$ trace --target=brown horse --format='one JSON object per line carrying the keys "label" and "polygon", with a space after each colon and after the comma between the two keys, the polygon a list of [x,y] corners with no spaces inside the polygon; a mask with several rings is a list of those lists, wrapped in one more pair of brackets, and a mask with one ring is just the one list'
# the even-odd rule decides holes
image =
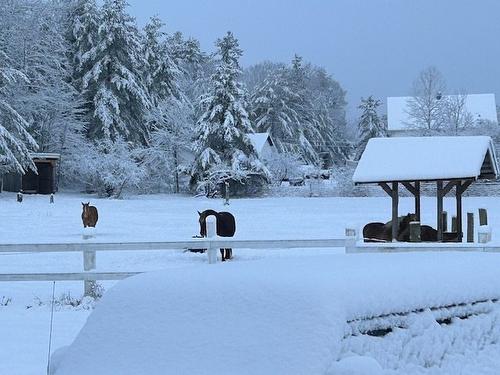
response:
{"label": "brown horse", "polygon": [[83,210],[81,215],[84,228],[89,227],[95,227],[98,220],[98,212],[96,207],[94,206],[90,206],[90,202],[86,203],[82,202]]}
{"label": "brown horse", "polygon": [[[202,212],[198,212],[199,216],[200,232],[201,237],[206,237],[207,233],[206,224],[206,218],[212,215],[216,217],[216,235],[223,237],[233,237],[236,230],[236,225],[234,216],[228,212],[217,212],[213,210],[206,210]],[[232,248],[221,248],[220,250],[222,258],[222,261],[232,258]]]}

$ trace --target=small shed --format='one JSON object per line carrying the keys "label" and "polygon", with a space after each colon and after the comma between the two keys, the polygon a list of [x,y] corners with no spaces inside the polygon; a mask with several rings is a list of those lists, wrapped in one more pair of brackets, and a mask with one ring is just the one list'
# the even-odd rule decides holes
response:
{"label": "small shed", "polygon": [[392,239],[397,238],[398,207],[399,195],[398,190],[402,185],[415,197],[415,215],[420,221],[420,189],[422,183],[435,183],[437,188],[437,220],[438,242],[443,240],[443,224],[441,219],[443,210],[443,198],[455,187],[458,241],[462,241],[462,195],[472,182],[481,179],[496,179],[499,173],[494,146],[491,138],[486,136],[462,137],[414,137],[374,138],[369,141],[353,175],[354,184],[378,184],[392,199]]}
{"label": "small shed", "polygon": [[3,176],[3,190],[7,191],[27,193],[28,194],[48,194],[55,193],[58,189],[57,178],[58,170],[58,166],[60,158],[60,154],[54,153],[32,153],[31,156],[37,170],[37,174],[29,169],[24,175],[20,173],[10,173]]}

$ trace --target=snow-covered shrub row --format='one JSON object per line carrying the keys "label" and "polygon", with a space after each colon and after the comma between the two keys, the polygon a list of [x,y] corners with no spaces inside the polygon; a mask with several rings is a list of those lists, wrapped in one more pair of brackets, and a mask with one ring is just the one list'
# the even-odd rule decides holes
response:
{"label": "snow-covered shrub row", "polygon": [[411,367],[439,368],[447,359],[456,355],[471,353],[478,353],[489,345],[498,343],[500,339],[500,310],[497,306],[492,313],[471,316],[466,319],[454,318],[450,324],[438,324],[430,310],[424,313],[411,315],[408,327],[404,328],[397,328],[382,338],[367,335],[349,336],[342,341],[342,354],[349,356],[355,354],[372,357],[385,369],[391,369],[399,373],[406,373]]}

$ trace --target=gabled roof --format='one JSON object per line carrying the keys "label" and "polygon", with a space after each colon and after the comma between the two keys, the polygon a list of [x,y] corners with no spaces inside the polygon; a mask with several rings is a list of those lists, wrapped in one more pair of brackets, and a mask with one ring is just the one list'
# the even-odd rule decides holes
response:
{"label": "gabled roof", "polygon": [[493,143],[490,137],[484,136],[465,136],[463,137],[410,137],[376,138],[370,139],[353,175],[353,182],[358,183],[369,183],[403,181],[428,181],[472,178],[477,179],[495,179],[499,173]]}
{"label": "gabled roof", "polygon": [[[466,96],[465,105],[466,112],[470,112],[475,120],[488,120],[497,123],[497,117],[495,95],[493,94],[470,94]],[[403,130],[411,128],[412,120],[408,113],[408,104],[412,97],[387,97],[387,110],[388,130],[391,131]],[[449,95],[447,96],[443,96],[443,99],[452,97],[455,95]]]}
{"label": "gabled roof", "polygon": [[266,142],[270,142],[271,147],[272,146],[272,142],[269,134],[267,132],[265,133],[251,133],[247,134],[247,135],[252,143],[258,154],[260,155],[266,143]]}

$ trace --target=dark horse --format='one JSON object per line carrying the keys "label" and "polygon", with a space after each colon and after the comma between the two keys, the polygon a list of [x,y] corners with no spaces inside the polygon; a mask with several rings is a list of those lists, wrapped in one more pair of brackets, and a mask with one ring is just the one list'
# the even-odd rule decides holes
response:
{"label": "dark horse", "polygon": [[[390,242],[392,239],[392,221],[385,223],[376,222],[367,224],[363,229],[364,242]],[[409,213],[405,216],[398,217],[398,223],[399,221],[397,240],[403,242],[408,242],[410,239],[410,222],[416,221],[416,214]],[[420,238],[422,242],[437,242],[437,230],[428,225],[421,225],[420,229],[421,233]],[[451,242],[456,241],[457,235],[456,233],[443,233],[443,242]]]}
{"label": "dark horse", "polygon": [[[392,241],[392,220],[386,223],[376,222],[370,223],[364,226],[363,231],[363,237],[365,242],[388,242]],[[397,241],[409,241],[409,223],[415,220],[416,218],[415,214],[408,213],[408,214],[404,216],[398,217],[398,232]]]}
{"label": "dark horse", "polygon": [[[199,216],[200,232],[201,237],[206,237],[207,233],[206,224],[206,218],[212,215],[216,217],[216,234],[221,237],[233,237],[236,230],[236,225],[234,216],[228,212],[217,212],[213,210],[206,210],[202,212],[198,212]],[[222,258],[222,261],[232,258],[232,248],[221,248],[220,250]]]}

